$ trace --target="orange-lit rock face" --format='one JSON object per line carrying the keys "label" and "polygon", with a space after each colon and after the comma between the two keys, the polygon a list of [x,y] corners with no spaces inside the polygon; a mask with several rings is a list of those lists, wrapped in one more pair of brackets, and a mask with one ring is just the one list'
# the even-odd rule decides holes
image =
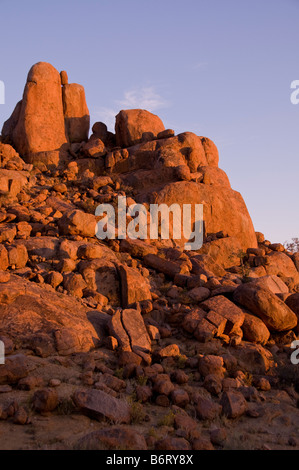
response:
{"label": "orange-lit rock face", "polygon": [[79,143],[88,139],[88,135],[90,123],[89,111],[87,107],[84,88],[82,85],[74,84],[65,84],[62,89],[63,104],[66,129],[70,143]]}
{"label": "orange-lit rock face", "polygon": [[61,146],[67,142],[67,138],[64,126],[64,119],[62,101],[62,92],[60,74],[53,66],[47,63],[41,62],[32,67],[28,75],[23,97],[22,104],[17,124],[13,132],[13,141],[17,150],[22,156],[26,156],[35,153],[59,150]]}
{"label": "orange-lit rock face", "polygon": [[[174,203],[181,204],[203,204],[205,233],[215,233],[221,231],[225,231],[228,235],[237,239],[243,249],[257,246],[256,237],[251,219],[242,197],[239,193],[230,189],[225,186],[215,186],[192,182],[178,181],[180,182],[169,183],[156,192],[155,196],[151,196],[151,202],[158,204],[164,203],[169,206]],[[146,194],[142,193],[139,198],[146,198]],[[182,240],[175,240],[180,244]],[[240,249],[238,244],[236,251]]]}
{"label": "orange-lit rock face", "polygon": [[115,129],[116,133],[117,144],[122,147],[128,147],[138,143],[141,139],[143,133],[148,132],[152,133],[155,138],[158,133],[164,130],[164,125],[159,117],[145,110],[137,109],[131,109],[129,110],[122,110],[116,117]]}
{"label": "orange-lit rock face", "polygon": [[80,85],[68,83],[66,72],[59,73],[52,65],[45,62],[39,62],[30,69],[24,91],[22,101],[18,103],[10,118],[5,122],[2,131],[3,137],[12,143],[15,148],[28,163],[43,163],[47,165],[58,165],[63,153],[68,147],[69,143],[81,142],[88,139],[89,126],[90,122],[89,113],[86,103],[84,88]]}

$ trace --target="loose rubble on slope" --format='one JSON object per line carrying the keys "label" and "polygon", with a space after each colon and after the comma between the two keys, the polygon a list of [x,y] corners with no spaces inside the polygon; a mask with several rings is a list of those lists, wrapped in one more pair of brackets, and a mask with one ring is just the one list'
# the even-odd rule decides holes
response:
{"label": "loose rubble on slope", "polygon": [[[5,345],[6,361],[0,368],[0,449],[161,449],[169,450],[234,449],[270,449],[299,448],[297,433],[299,422],[299,367],[291,363],[291,342],[297,339],[299,308],[299,258],[278,243],[272,244],[255,231],[242,196],[231,188],[227,175],[218,166],[218,150],[210,139],[187,132],[177,135],[156,116],[144,110],[122,110],[116,117],[115,134],[108,131],[105,123],[95,122],[89,139],[89,114],[82,85],[68,84],[67,74],[46,63],[37,63],[29,72],[23,98],[3,127],[0,145],[0,339]],[[204,204],[204,244],[199,251],[184,251],[185,239],[157,239],[123,239],[99,240],[95,235],[96,222],[95,209],[100,203],[110,203],[117,210],[118,196],[126,196],[126,204],[142,203],[148,210],[150,204]]]}

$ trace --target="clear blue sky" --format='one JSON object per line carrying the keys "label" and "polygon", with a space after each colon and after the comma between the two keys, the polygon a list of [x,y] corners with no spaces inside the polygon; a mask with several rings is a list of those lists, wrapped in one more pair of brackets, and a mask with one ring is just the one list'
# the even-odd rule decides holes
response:
{"label": "clear blue sky", "polygon": [[292,80],[299,80],[299,0],[52,0],[0,0],[1,29],[1,57],[0,78],[6,85],[6,104],[0,106],[0,126],[9,117],[16,103],[21,98],[29,67],[40,60],[50,62],[59,70],[67,70],[70,81],[84,84],[92,122],[103,120],[112,128],[114,116],[120,109],[138,107],[149,109],[161,117],[166,127],[175,129],[176,133],[190,131],[212,138],[220,150],[220,167],[228,173],[233,188],[242,193],[257,231],[261,231],[273,242],[282,242],[299,235],[298,199],[299,193],[299,106],[292,105],[290,99]]}

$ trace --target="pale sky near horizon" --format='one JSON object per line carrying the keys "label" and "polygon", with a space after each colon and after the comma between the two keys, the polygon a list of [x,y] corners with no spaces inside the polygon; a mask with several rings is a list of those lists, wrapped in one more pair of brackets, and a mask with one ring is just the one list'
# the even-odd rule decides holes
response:
{"label": "pale sky near horizon", "polygon": [[143,108],[160,115],[166,128],[173,128],[176,133],[188,131],[211,138],[219,149],[221,167],[229,176],[233,189],[240,191],[246,203],[256,230],[262,232],[273,242],[283,242],[299,235],[298,199],[299,191],[299,106],[291,103],[291,82],[299,79],[299,0],[84,0],[47,0],[0,0],[1,27],[0,31],[1,47],[0,80],[5,83],[5,104],[0,104],[0,128],[22,96],[27,74],[31,66],[38,61],[50,62],[59,70],[67,70],[70,81],[84,85],[92,123],[103,120],[113,131],[114,117],[120,109]]}

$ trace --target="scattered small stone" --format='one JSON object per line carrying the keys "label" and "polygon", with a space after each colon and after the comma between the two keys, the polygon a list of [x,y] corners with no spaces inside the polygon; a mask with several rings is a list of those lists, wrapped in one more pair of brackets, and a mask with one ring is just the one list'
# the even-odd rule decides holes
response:
{"label": "scattered small stone", "polygon": [[13,420],[14,424],[24,425],[28,423],[28,414],[24,407],[20,407],[16,412]]}
{"label": "scattered small stone", "polygon": [[43,413],[54,411],[58,404],[58,397],[57,392],[53,389],[45,388],[47,389],[42,389],[35,392],[33,397],[32,404],[36,412]]}
{"label": "scattered small stone", "polygon": [[61,380],[57,379],[50,379],[49,382],[49,387],[55,387],[53,388],[60,386],[61,384]]}

